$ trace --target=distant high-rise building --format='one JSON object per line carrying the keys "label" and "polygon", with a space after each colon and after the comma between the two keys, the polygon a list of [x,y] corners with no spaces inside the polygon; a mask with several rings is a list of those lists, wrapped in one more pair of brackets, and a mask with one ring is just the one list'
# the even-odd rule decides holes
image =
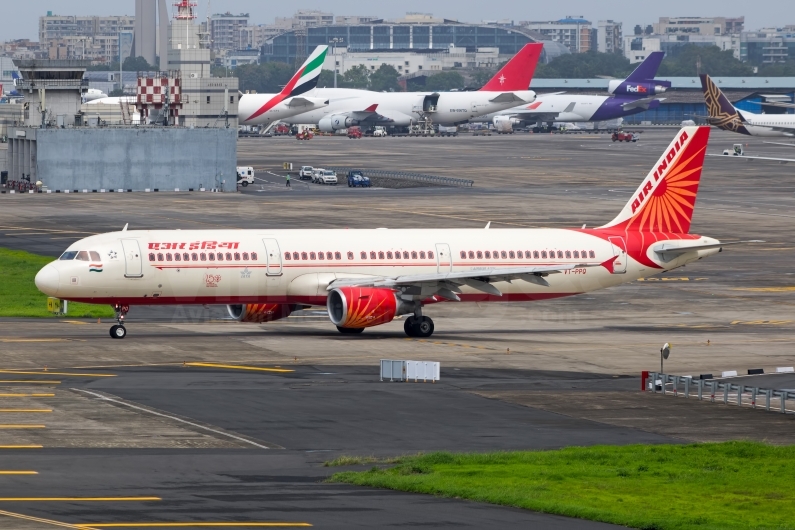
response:
{"label": "distant high-rise building", "polygon": [[597,22],[596,39],[596,50],[603,53],[623,53],[622,23],[611,20],[601,20]]}
{"label": "distant high-rise building", "polygon": [[135,57],[143,57],[149,64],[154,64],[156,60],[157,48],[157,0],[136,0],[135,5],[134,49],[133,53]]}
{"label": "distant high-rise building", "polygon": [[[94,63],[108,63],[119,60],[120,54],[123,59],[130,55],[129,36],[134,29],[135,18],[131,16],[63,16],[50,12],[39,18],[39,41],[51,59],[71,59],[88,60]],[[121,50],[119,44],[121,38]]]}
{"label": "distant high-rise building", "polygon": [[210,36],[212,44],[212,49],[217,51],[226,50],[246,49],[248,43],[242,41],[247,39],[247,34],[240,31],[248,25],[249,15],[245,14],[234,15],[228,12],[223,14],[215,14],[210,17]]}
{"label": "distant high-rise building", "polygon": [[660,17],[658,23],[653,25],[655,35],[691,35],[714,36],[739,35],[744,29],[744,17],[729,18],[725,17]]}
{"label": "distant high-rise building", "polygon": [[573,53],[580,53],[589,51],[592,47],[592,29],[591,22],[582,18],[572,17],[568,17],[557,21],[538,21],[520,22],[519,25],[529,30],[540,34],[545,40],[549,40],[563,44]]}

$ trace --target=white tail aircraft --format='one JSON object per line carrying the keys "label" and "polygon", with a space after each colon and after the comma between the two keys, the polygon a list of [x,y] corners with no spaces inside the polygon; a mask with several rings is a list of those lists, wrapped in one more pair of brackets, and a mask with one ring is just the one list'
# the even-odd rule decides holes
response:
{"label": "white tail aircraft", "polygon": [[434,332],[434,323],[422,311],[438,302],[506,302],[542,300],[590,292],[668,271],[721,251],[722,245],[718,240],[689,233],[709,132],[709,127],[683,127],[616,218],[598,229],[453,229],[205,230],[124,231],[92,236],[72,244],[59,259],[45,266],[35,277],[36,286],[47,295],[72,301],[113,305],[119,323],[111,328],[111,338],[125,338],[124,318],[132,305],[226,304],[231,315],[241,322],[262,323],[287,317],[294,310],[309,306],[327,306],[329,319],[341,333],[359,333],[366,328],[387,323],[400,315],[408,315],[403,328],[410,337],[428,337]]}
{"label": "white tail aircraft", "polygon": [[328,98],[313,97],[307,93],[316,87],[328,49],[326,45],[317,46],[301,67],[294,75],[279,94],[245,94],[240,98],[238,111],[241,125],[267,125],[294,115],[328,106]]}

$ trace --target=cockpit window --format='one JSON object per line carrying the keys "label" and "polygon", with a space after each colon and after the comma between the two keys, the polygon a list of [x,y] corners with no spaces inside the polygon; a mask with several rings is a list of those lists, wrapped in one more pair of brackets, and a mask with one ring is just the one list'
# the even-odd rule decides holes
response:
{"label": "cockpit window", "polygon": [[101,261],[101,258],[99,253],[95,251],[90,251],[89,253],[92,261],[98,262]]}
{"label": "cockpit window", "polygon": [[60,256],[59,260],[73,260],[78,255],[77,251],[66,251]]}
{"label": "cockpit window", "polygon": [[89,253],[86,251],[79,251],[77,255],[76,259],[82,261],[90,261]]}

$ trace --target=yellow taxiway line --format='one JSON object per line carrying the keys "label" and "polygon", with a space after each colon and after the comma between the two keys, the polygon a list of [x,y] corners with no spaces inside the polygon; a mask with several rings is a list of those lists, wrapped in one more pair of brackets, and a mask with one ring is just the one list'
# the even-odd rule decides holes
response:
{"label": "yellow taxiway line", "polygon": [[0,471],[0,475],[38,475],[38,472],[34,471]]}
{"label": "yellow taxiway line", "polygon": [[[161,501],[162,499],[158,497],[1,497],[0,502],[125,502],[148,501]],[[91,525],[83,525],[86,526],[93,526]]]}
{"label": "yellow taxiway line", "polygon": [[43,429],[47,427],[45,425],[33,424],[0,424],[0,429]]}
{"label": "yellow taxiway line", "polygon": [[0,449],[40,449],[44,447],[41,445],[0,445]]}
{"label": "yellow taxiway line", "polygon": [[51,413],[53,409],[0,409],[0,413]]}
{"label": "yellow taxiway line", "polygon": [[4,516],[41,523],[76,530],[94,530],[89,527],[84,525],[79,526],[52,520],[34,517],[12,512],[0,510],[0,516]]}
{"label": "yellow taxiway line", "polygon": [[6,374],[10,374],[33,375],[58,375],[65,376],[88,377],[115,377],[118,375],[112,374],[102,374],[80,373],[49,372],[47,371],[28,371],[6,370],[0,370],[0,373]]}
{"label": "yellow taxiway line", "polygon": [[[284,523],[276,522],[274,523],[91,523],[85,526],[86,530],[90,528],[307,528],[313,526],[308,523]],[[80,524],[78,528],[83,528]]]}
{"label": "yellow taxiway line", "polygon": [[53,380],[0,380],[0,385],[7,383],[22,384],[61,384],[61,381]]}
{"label": "yellow taxiway line", "polygon": [[19,393],[10,393],[8,394],[0,394],[0,398],[5,397],[54,397],[56,394],[44,393],[23,394]]}
{"label": "yellow taxiway line", "polygon": [[232,369],[254,371],[258,371],[282,373],[287,373],[294,372],[294,370],[288,369],[247,366],[241,365],[231,365],[211,363],[189,362],[184,364],[187,366]]}

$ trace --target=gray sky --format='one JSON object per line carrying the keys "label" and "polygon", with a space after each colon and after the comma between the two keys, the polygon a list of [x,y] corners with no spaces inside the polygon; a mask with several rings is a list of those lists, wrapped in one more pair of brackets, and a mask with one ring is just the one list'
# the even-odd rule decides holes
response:
{"label": "gray sky", "polygon": [[[350,0],[299,0],[295,2],[265,2],[261,0],[211,0],[212,12],[250,12],[252,24],[271,23],[276,16],[291,16],[297,8],[319,9],[339,15],[374,15],[386,18],[400,17],[408,11],[431,12],[435,15],[470,22],[476,22],[487,19],[536,20],[560,19],[567,15],[582,16],[594,22],[600,19],[611,19],[624,22],[624,34],[630,34],[636,24],[644,25],[654,22],[661,16],[746,16],[746,29],[795,24],[795,11],[790,0],[766,0],[761,5],[744,0],[668,0],[664,2],[652,2],[641,0],[622,1],[582,0],[519,2],[515,0],[434,0],[406,0],[381,4]],[[0,41],[19,38],[38,39],[38,17],[51,10],[60,15],[85,14],[109,15],[134,14],[134,0],[30,0],[16,1],[4,0],[0,22]],[[207,0],[197,0],[199,4],[199,15],[204,18],[207,12]]]}

